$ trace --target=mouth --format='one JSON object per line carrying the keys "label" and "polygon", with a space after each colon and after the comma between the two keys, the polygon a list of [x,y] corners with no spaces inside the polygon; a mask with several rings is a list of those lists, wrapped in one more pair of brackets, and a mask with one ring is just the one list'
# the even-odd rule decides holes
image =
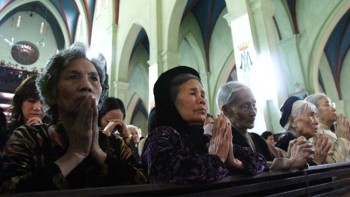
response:
{"label": "mouth", "polygon": [[194,111],[199,112],[203,114],[207,114],[207,110],[203,108],[201,109],[200,109]]}
{"label": "mouth", "polygon": [[77,98],[77,99],[74,100],[74,102],[79,103],[83,102],[88,96],[86,95],[87,96],[82,96]]}
{"label": "mouth", "polygon": [[37,113],[33,113],[29,115],[32,115],[30,116],[37,117],[41,117],[43,115],[40,113],[41,114]]}

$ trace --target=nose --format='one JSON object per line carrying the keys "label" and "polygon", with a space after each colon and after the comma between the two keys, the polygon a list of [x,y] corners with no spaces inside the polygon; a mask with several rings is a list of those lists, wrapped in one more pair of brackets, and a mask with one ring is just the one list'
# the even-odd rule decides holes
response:
{"label": "nose", "polygon": [[42,106],[43,106],[40,100],[39,100],[35,102],[33,108],[33,110],[37,111],[41,111],[42,110]]}
{"label": "nose", "polygon": [[316,117],[312,118],[314,119],[314,124],[317,126],[319,122],[318,121]]}
{"label": "nose", "polygon": [[205,105],[206,105],[206,99],[204,97],[200,96],[199,99],[199,103]]}
{"label": "nose", "polygon": [[248,110],[250,115],[255,116],[256,116],[257,112],[257,110],[256,106],[252,105],[248,108],[250,109]]}
{"label": "nose", "polygon": [[80,91],[88,92],[91,93],[92,91],[91,83],[90,82],[88,78],[89,77],[85,77],[81,80]]}

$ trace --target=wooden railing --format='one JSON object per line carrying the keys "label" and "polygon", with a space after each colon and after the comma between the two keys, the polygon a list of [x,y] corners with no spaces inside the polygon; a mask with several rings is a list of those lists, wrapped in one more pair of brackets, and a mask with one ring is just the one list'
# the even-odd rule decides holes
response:
{"label": "wooden railing", "polygon": [[35,74],[35,73],[23,70],[21,70],[13,68],[4,67],[0,67],[0,91],[9,92],[14,92],[15,88],[26,78],[31,75]]}
{"label": "wooden railing", "polygon": [[239,176],[230,176],[218,182],[199,184],[187,184],[183,185],[173,184],[148,184],[123,186],[107,187],[83,189],[43,192],[16,194],[20,196],[73,196],[77,195],[82,196],[146,196],[169,196],[173,195],[184,196],[347,196],[350,192],[350,163],[341,163],[337,164],[329,164],[309,167],[309,169],[301,170],[294,170],[281,172],[277,171],[266,172],[253,177]]}

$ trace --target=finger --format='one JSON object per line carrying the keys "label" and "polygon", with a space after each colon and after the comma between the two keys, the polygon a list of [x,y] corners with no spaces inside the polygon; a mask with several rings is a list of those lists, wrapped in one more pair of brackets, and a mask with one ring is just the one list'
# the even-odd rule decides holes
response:
{"label": "finger", "polygon": [[310,154],[314,154],[315,152],[315,150],[311,147],[305,147],[302,149],[304,153]]}
{"label": "finger", "polygon": [[295,145],[294,144],[298,141],[295,139],[293,141],[292,139],[289,143],[290,148],[291,147]]}
{"label": "finger", "polygon": [[212,137],[216,136],[217,134],[217,130],[216,132],[217,128],[218,120],[217,118],[214,120],[212,132]]}
{"label": "finger", "polygon": [[232,143],[232,135],[231,128],[226,124],[225,132],[224,139],[224,143],[229,145],[230,143],[231,141]]}
{"label": "finger", "polygon": [[326,147],[324,149],[327,154],[331,148],[332,144],[331,146],[331,143],[327,143]]}
{"label": "finger", "polygon": [[317,133],[314,137],[313,135],[312,142],[314,143],[312,143],[316,148],[318,145],[319,140],[319,136]]}
{"label": "finger", "polygon": [[227,131],[229,134],[229,136],[228,137],[230,142],[232,143],[232,138],[233,138],[232,134],[232,130],[231,125],[227,123]]}
{"label": "finger", "polygon": [[222,119],[220,115],[219,115],[214,122],[213,131],[213,135],[218,135],[222,134],[220,132],[220,130]]}
{"label": "finger", "polygon": [[29,119],[26,124],[31,125],[35,125],[43,123],[42,122],[40,118],[36,117],[33,117]]}
{"label": "finger", "polygon": [[79,107],[79,110],[75,124],[81,124],[78,126],[82,126],[88,129],[92,128],[91,127],[92,115],[93,117],[92,112],[93,112],[90,106],[91,106],[91,101],[90,99],[86,97],[81,103]]}
{"label": "finger", "polygon": [[221,137],[225,138],[226,140],[226,137],[229,137],[225,135],[227,134],[227,128],[228,126],[226,120],[221,116],[220,130],[218,131],[221,133]]}
{"label": "finger", "polygon": [[323,141],[322,140],[322,145],[321,145],[323,150],[326,150],[329,145],[331,145],[331,144],[328,139],[328,138],[325,137]]}
{"label": "finger", "polygon": [[96,135],[98,135],[98,130],[99,132],[98,125],[98,111],[96,103],[96,99],[94,98],[92,99],[93,107],[93,122],[92,120],[93,128],[94,130]]}
{"label": "finger", "polygon": [[301,136],[299,137],[298,137],[295,143],[295,145],[301,145],[306,143],[307,142],[305,137]]}

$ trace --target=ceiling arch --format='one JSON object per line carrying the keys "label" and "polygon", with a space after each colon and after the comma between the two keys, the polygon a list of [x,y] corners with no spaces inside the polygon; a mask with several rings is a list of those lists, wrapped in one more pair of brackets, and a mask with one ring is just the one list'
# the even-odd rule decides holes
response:
{"label": "ceiling arch", "polygon": [[[78,20],[80,15],[83,15],[83,19],[87,22],[89,41],[91,38],[91,30],[93,21],[93,17],[96,3],[96,0],[87,0],[79,2],[83,10],[79,11],[79,5],[73,0],[49,0],[45,2],[39,1],[32,1],[28,3],[22,3],[25,1],[4,0],[0,0],[0,13],[2,12],[12,5],[18,5],[20,1],[21,5],[17,6],[4,16],[0,21],[0,25],[9,18],[16,13],[22,11],[28,12],[30,17],[30,14],[39,14],[49,22],[54,33],[58,48],[64,48],[66,42],[62,32],[68,32],[68,38],[71,45],[74,41],[75,35],[76,33]],[[62,26],[60,26],[58,20],[64,21],[64,30],[62,30]],[[57,19],[53,12],[59,13],[58,17],[61,19]],[[44,4],[49,3],[54,10],[53,10]]]}

